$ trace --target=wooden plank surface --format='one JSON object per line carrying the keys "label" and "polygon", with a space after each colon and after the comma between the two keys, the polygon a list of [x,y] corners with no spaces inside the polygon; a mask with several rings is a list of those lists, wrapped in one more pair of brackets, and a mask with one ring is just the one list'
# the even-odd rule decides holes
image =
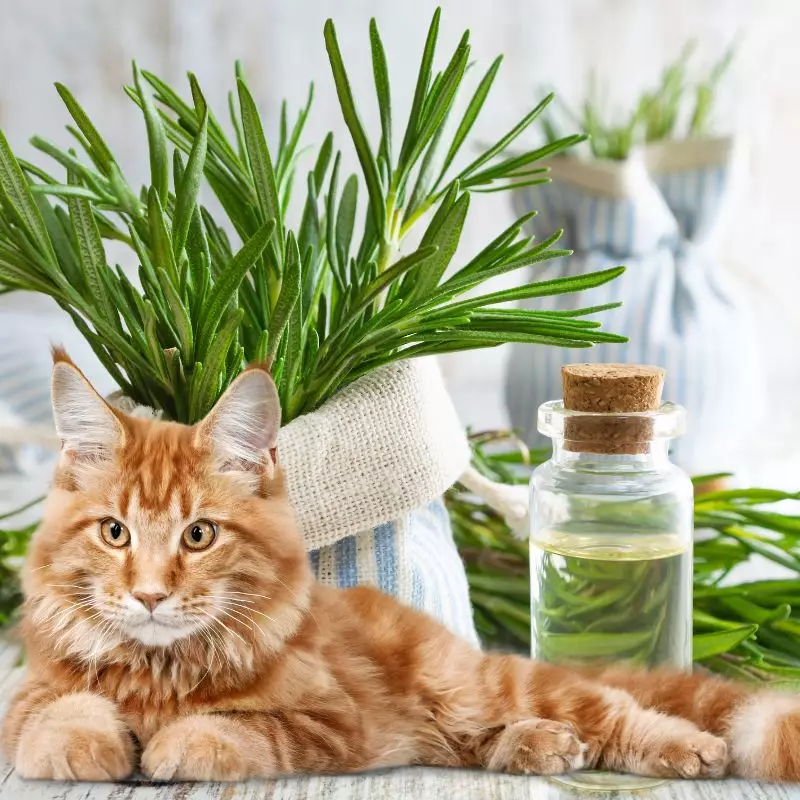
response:
{"label": "wooden plank surface", "polygon": [[[800,800],[800,786],[779,786],[737,781],[701,782],[673,782],[648,791],[633,793],[580,793],[543,779],[491,774],[478,771],[408,768],[355,776],[311,776],[233,784],[155,784],[139,781],[117,784],[30,782],[19,779],[10,765],[0,760],[0,800],[313,800],[401,800],[406,797],[415,800],[584,800]],[[0,640],[0,715],[22,674],[17,647]]]}

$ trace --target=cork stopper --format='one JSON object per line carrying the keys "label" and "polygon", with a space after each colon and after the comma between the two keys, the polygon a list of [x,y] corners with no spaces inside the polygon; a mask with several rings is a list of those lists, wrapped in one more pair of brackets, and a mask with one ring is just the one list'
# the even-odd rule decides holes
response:
{"label": "cork stopper", "polygon": [[577,416],[569,418],[565,425],[565,448],[573,451],[612,454],[641,454],[647,452],[653,433],[653,421],[649,417],[623,416],[655,411],[660,407],[665,371],[658,367],[642,365],[614,364],[575,364],[562,367],[563,401],[566,410],[610,416]]}
{"label": "cork stopper", "polygon": [[570,410],[600,413],[633,413],[657,410],[660,405],[665,371],[661,368],[652,366],[623,364],[573,364],[562,367],[562,378],[564,407]]}

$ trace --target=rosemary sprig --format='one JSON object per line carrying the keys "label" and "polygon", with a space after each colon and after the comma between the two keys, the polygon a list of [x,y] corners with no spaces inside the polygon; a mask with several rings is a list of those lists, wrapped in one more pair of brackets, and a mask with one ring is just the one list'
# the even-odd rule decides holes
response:
{"label": "rosemary sprig", "polygon": [[[305,203],[299,223],[293,227],[286,216],[314,88],[292,127],[284,104],[277,147],[270,146],[243,68],[237,63],[225,127],[208,104],[196,78],[191,74],[186,98],[153,73],[133,67],[133,83],[124,90],[142,112],[150,156],[150,183],[139,190],[130,184],[96,125],[65,86],[56,87],[75,124],[68,127],[78,151],[35,136],[32,144],[66,173],[57,177],[39,165],[17,159],[0,132],[0,289],[20,288],[49,294],[68,312],[123,391],[137,401],[162,409],[173,419],[191,423],[202,417],[246,362],[270,361],[287,421],[322,404],[346,382],[397,359],[493,346],[512,341],[571,347],[623,340],[576,312],[571,316],[503,308],[506,301],[589,289],[618,277],[621,267],[562,280],[531,282],[507,292],[479,292],[489,278],[570,254],[557,246],[560,231],[538,243],[522,234],[524,216],[460,267],[453,262],[474,193],[499,191],[549,180],[537,163],[582,141],[583,135],[569,135],[511,158],[503,153],[538,121],[553,97],[548,96],[497,141],[464,166],[455,166],[499,71],[496,59],[480,80],[456,125],[447,126],[464,83],[470,55],[469,31],[441,67],[435,66],[440,14],[437,9],[428,32],[405,129],[396,137],[388,71],[381,37],[374,20],[368,29],[381,131],[373,140],[362,125],[332,20],[325,23],[324,38],[338,99],[362,171],[360,177],[340,175],[342,160],[330,134],[324,138],[305,177]],[[127,244],[139,265],[137,279],[108,264],[104,241],[110,238]],[[218,221],[201,200],[207,186],[223,208],[224,218]],[[421,227],[418,247],[406,248],[410,232]],[[358,214],[360,186],[366,189],[363,215]]]}
{"label": "rosemary sprig", "polygon": [[[695,524],[698,532],[694,550],[694,658],[712,670],[751,681],[769,681],[788,686],[800,686],[800,534],[800,516],[784,512],[779,503],[800,500],[800,494],[753,487],[702,494],[695,498]],[[514,538],[499,515],[463,487],[455,486],[446,497],[457,545],[466,563],[476,624],[486,643],[528,650],[531,636],[528,543]],[[473,436],[473,464],[486,476],[505,483],[526,483],[531,467],[550,457],[547,451],[529,452],[508,432],[491,432]],[[734,569],[750,562],[757,555],[789,571],[789,577],[743,582],[737,579]],[[695,484],[707,483],[709,476],[697,476]]]}

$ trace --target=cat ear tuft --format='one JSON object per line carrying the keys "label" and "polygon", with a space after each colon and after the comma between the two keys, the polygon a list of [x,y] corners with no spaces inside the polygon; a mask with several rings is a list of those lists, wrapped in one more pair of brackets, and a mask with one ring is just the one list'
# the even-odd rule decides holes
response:
{"label": "cat ear tuft", "polygon": [[124,442],[124,430],[120,420],[61,348],[53,348],[54,363],[51,386],[52,402],[56,430],[62,441],[62,451],[70,453],[77,457],[86,456],[96,457],[104,455]]}
{"label": "cat ear tuft", "polygon": [[198,426],[196,440],[200,446],[210,447],[221,471],[245,472],[272,475],[281,416],[279,397],[273,380],[268,372],[259,367],[251,367],[239,375],[231,384],[208,415]]}

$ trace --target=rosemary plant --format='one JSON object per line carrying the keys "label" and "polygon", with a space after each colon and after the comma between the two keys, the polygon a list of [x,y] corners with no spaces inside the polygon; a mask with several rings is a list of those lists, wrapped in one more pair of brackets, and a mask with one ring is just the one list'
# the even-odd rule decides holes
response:
{"label": "rosemary plant", "polygon": [[[800,516],[784,513],[777,504],[787,500],[800,500],[800,494],[755,488],[704,493],[695,498],[695,523],[697,534],[694,552],[694,659],[717,672],[749,681],[769,681],[797,689],[800,679]],[[499,515],[463,487],[456,486],[448,493],[447,501],[457,544],[466,564],[476,626],[487,644],[529,650],[531,636],[528,542],[515,539]],[[473,435],[473,464],[486,476],[506,483],[526,483],[532,466],[550,457],[546,451],[529,452],[513,435],[499,431]],[[630,647],[617,653],[608,651],[609,638],[617,634],[569,633],[569,653],[601,652],[620,658],[631,658]],[[755,557],[761,557],[789,571],[789,578],[742,582],[733,571]],[[571,607],[567,616],[574,617],[584,604],[601,602],[601,598],[560,592],[561,610]],[[699,476],[695,481],[699,485],[719,476]]]}
{"label": "rosemary plant", "polygon": [[[284,103],[277,146],[271,148],[241,65],[236,64],[236,89],[229,94],[228,132],[208,104],[194,75],[189,76],[190,97],[184,98],[158,76],[134,67],[132,85],[124,89],[142,113],[149,148],[150,184],[137,189],[131,185],[96,125],[65,86],[56,87],[74,122],[67,127],[82,155],[35,136],[32,144],[67,173],[58,178],[40,165],[16,158],[0,132],[0,286],[48,293],[68,313],[125,394],[186,423],[201,418],[247,361],[271,363],[287,421],[320,405],[345,383],[396,359],[492,346],[513,341],[572,347],[625,340],[584,317],[600,307],[564,313],[498,307],[508,301],[589,289],[619,276],[621,267],[576,277],[528,283],[518,288],[480,294],[480,287],[493,277],[570,253],[556,247],[560,231],[538,243],[522,234],[524,215],[456,269],[453,261],[474,193],[495,192],[549,180],[539,162],[583,140],[583,135],[568,135],[512,158],[503,153],[537,121],[553,97],[548,96],[486,150],[462,166],[454,166],[485,103],[500,66],[498,57],[484,73],[456,124],[447,125],[465,81],[470,52],[468,31],[442,68],[434,67],[440,15],[436,10],[428,34],[403,135],[396,138],[386,57],[375,21],[369,31],[380,131],[376,148],[362,125],[331,20],[323,32],[337,95],[362,173],[345,177],[331,134],[324,138],[304,179],[305,201],[299,224],[291,228],[286,217],[314,87],[292,127]],[[104,240],[120,240],[132,249],[139,267],[137,277],[108,263]],[[217,220],[199,198],[206,184],[222,205],[225,219]],[[419,246],[405,253],[405,239],[416,226],[422,229]],[[365,210],[358,215],[359,194],[366,189]]]}

